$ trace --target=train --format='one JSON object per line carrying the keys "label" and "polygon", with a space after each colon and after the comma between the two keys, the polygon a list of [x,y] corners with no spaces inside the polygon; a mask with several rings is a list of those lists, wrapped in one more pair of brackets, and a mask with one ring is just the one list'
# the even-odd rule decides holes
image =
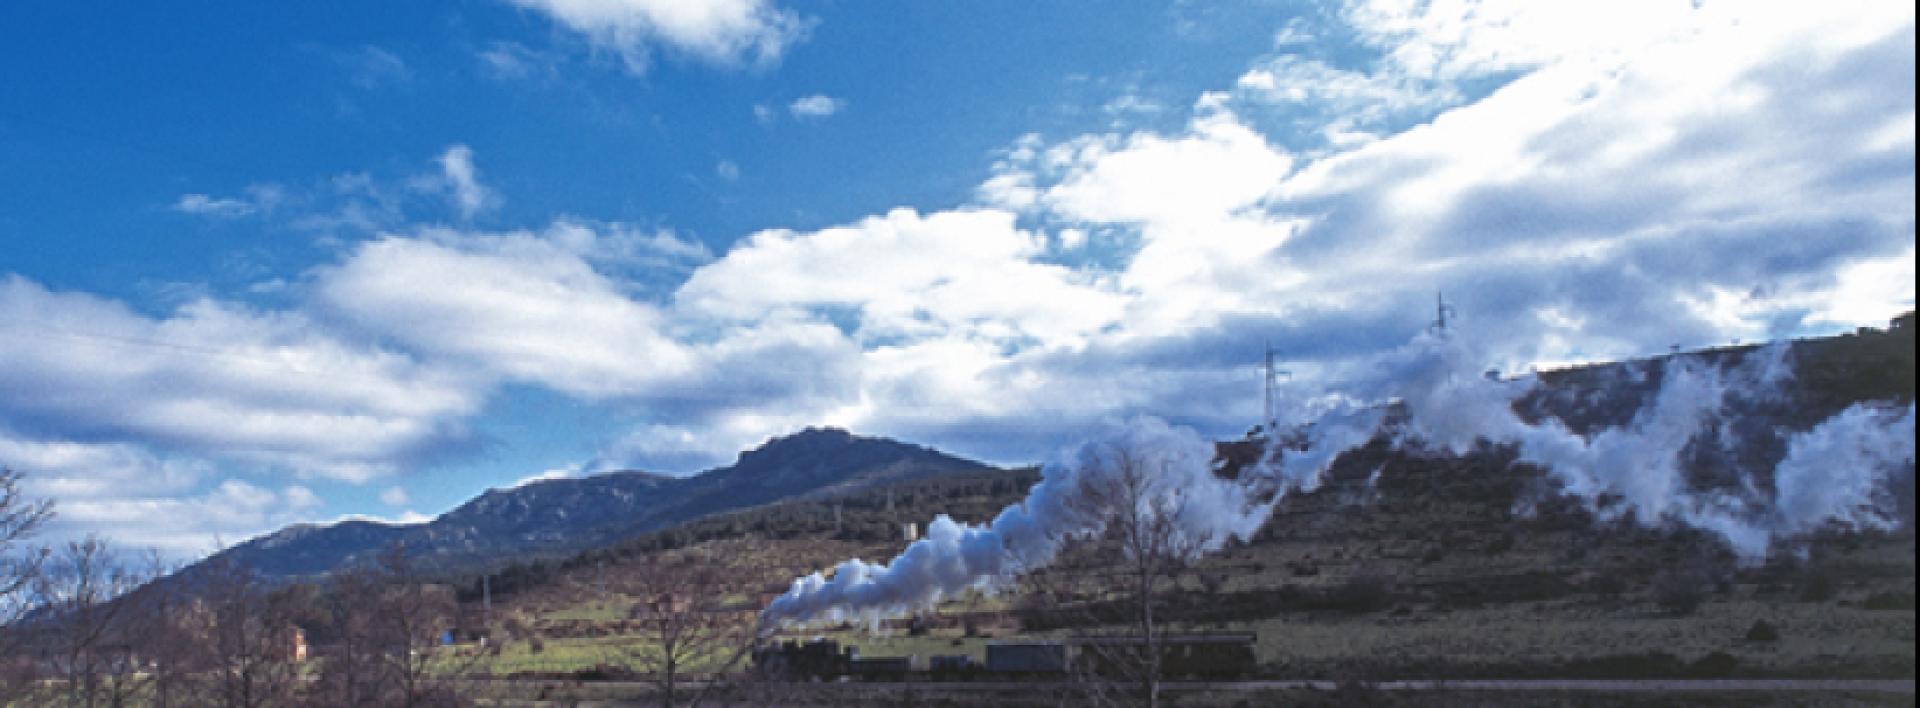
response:
{"label": "train", "polygon": [[[932,655],[923,662],[916,657],[862,657],[856,648],[830,639],[792,640],[762,644],[752,652],[753,671],[775,680],[804,681],[910,681],[1043,680],[1079,675],[1123,677],[1137,664],[1147,644],[1146,638],[1136,635],[1070,637],[1056,640],[1001,640],[987,643],[984,662],[966,654]],[[1256,667],[1254,647],[1258,637],[1252,633],[1169,634],[1158,638],[1161,674],[1166,679],[1228,680],[1248,677]]]}

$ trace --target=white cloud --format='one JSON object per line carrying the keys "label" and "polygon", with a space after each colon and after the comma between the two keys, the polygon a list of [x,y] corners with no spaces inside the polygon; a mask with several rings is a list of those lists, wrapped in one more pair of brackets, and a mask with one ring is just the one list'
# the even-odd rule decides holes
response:
{"label": "white cloud", "polygon": [[1087,136],[1052,148],[1047,159],[1063,174],[1041,197],[1049,208],[1067,218],[1098,223],[1180,222],[1197,218],[1210,220],[1254,205],[1291,170],[1292,157],[1268,144],[1264,137],[1228,115],[1198,119],[1188,135],[1172,138],[1145,132],[1122,138],[1113,135]]}
{"label": "white cloud", "polygon": [[850,309],[860,316],[854,332],[866,342],[924,338],[959,331],[990,339],[1010,341],[1028,338],[1047,346],[1069,346],[1119,317],[1121,298],[1067,268],[1032,261],[1044,250],[1044,239],[1014,226],[1014,214],[993,210],[964,210],[921,215],[910,209],[897,209],[884,216],[810,233],[775,230],[756,233],[719,260],[694,272],[675,297],[678,304],[702,315],[745,321],[784,309]]}
{"label": "white cloud", "polygon": [[122,442],[99,443],[36,439],[0,428],[0,466],[24,472],[23,491],[30,497],[56,500],[56,514],[42,534],[44,540],[55,541],[97,533],[130,550],[152,548],[169,558],[190,558],[215,549],[217,540],[236,541],[296,521],[322,504],[308,488],[291,484],[277,492],[237,479],[218,480],[217,467],[204,459],[158,455],[141,446]]}
{"label": "white cloud", "polygon": [[1290,20],[1275,34],[1273,42],[1275,47],[1285,47],[1310,44],[1316,41],[1316,36],[1303,18],[1295,18]]}
{"label": "white cloud", "polygon": [[423,524],[433,521],[436,517],[424,514],[412,509],[407,509],[395,516],[361,513],[344,514],[324,523],[331,525],[350,521],[369,522],[387,525],[416,525]]}
{"label": "white cloud", "polygon": [[410,497],[404,487],[396,485],[387,488],[380,493],[379,497],[381,502],[389,506],[400,507],[407,505],[410,501]]}
{"label": "white cloud", "polygon": [[741,174],[738,164],[730,160],[721,160],[716,164],[715,169],[716,175],[727,181],[736,181],[740,178]]}
{"label": "white cloud", "polygon": [[49,535],[78,536],[84,530],[97,530],[123,548],[154,549],[171,558],[191,558],[307,518],[321,507],[322,502],[309,488],[293,485],[276,490],[229,478],[203,493],[185,496],[143,497],[61,498],[57,517],[49,529]]}
{"label": "white cloud", "polygon": [[363,89],[372,89],[387,84],[404,82],[412,78],[412,71],[403,58],[389,50],[371,45],[364,45],[356,50],[334,52],[334,59],[349,72],[352,82]]}
{"label": "white cloud", "polygon": [[585,228],[562,224],[546,235],[521,232],[493,235],[472,235],[441,229],[424,231],[418,239],[390,236],[359,245],[343,263],[318,271],[315,291],[322,305],[355,323],[434,359],[456,362],[488,376],[541,384],[587,398],[624,395],[663,379],[684,375],[694,363],[685,350],[664,332],[665,320],[658,308],[628,298],[617,283],[595,270],[582,250],[600,247],[602,241]]}
{"label": "white cloud", "polygon": [[[501,382],[539,386],[631,411],[632,429],[584,471],[631,464],[658,471],[694,471],[779,432],[832,423],[1014,462],[1044,455],[1050,445],[1106,416],[1149,411],[1231,435],[1257,414],[1259,345],[1271,337],[1302,378],[1357,366],[1424,327],[1437,289],[1460,307],[1462,336],[1480,337],[1506,368],[1878,323],[1913,302],[1913,28],[1909,8],[1885,17],[1798,4],[1776,18],[1749,4],[1669,11],[1633,4],[1577,38],[1578,24],[1531,16],[1530,3],[1464,10],[1431,3],[1411,6],[1357,5],[1347,15],[1383,58],[1341,65],[1300,55],[1259,58],[1232,85],[1204,95],[1182,128],[1014,141],[967,205],[926,211],[901,208],[817,230],[764,229],[719,255],[671,230],[561,218],[541,230],[480,233],[444,228],[392,230],[392,213],[369,213],[390,233],[353,246],[294,286],[307,310],[268,314],[204,300],[156,321],[97,298],[55,294],[11,280],[0,296],[17,313],[59,312],[53,322],[108,322],[107,334],[268,359],[314,357],[359,372],[310,391],[294,376],[250,376],[244,364],[208,371],[189,350],[114,357],[117,345],[85,340],[42,353],[0,342],[6,420],[57,422],[64,435],[13,440],[15,455],[107,460],[123,469],[153,469],[155,489],[199,489],[215,477],[206,459],[316,460],[315,469],[366,469],[434,447]],[[468,155],[447,155],[437,178],[457,207],[473,213],[457,182],[482,190]],[[80,494],[117,480],[48,475]],[[391,346],[352,345],[326,327]],[[778,104],[755,107],[763,122],[778,119]],[[133,437],[172,447],[115,447]],[[343,194],[379,191],[348,179]],[[272,491],[281,507],[304,502]]]}
{"label": "white cloud", "polygon": [[285,190],[277,184],[257,184],[246,187],[241,197],[218,197],[197,193],[184,194],[171,206],[173,210],[188,214],[223,219],[236,219],[272,211],[286,199]]}
{"label": "white cloud", "polygon": [[618,53],[632,72],[644,72],[656,47],[723,67],[748,63],[765,65],[777,62],[786,49],[805,38],[810,23],[792,11],[781,9],[766,0],[712,0],[688,3],[679,0],[511,0],[514,4],[541,12],[567,28],[587,36],[595,45]]}
{"label": "white cloud", "polygon": [[506,488],[515,489],[539,482],[563,479],[569,479],[579,476],[580,470],[570,467],[547,469],[537,474],[521,478]]}
{"label": "white cloud", "polygon": [[119,303],[84,294],[54,292],[15,275],[0,281],[0,386],[10,393],[0,399],[0,411],[9,420],[30,421],[58,439],[127,439],[200,456],[269,465],[304,474],[359,480],[389,472],[396,463],[462,437],[453,420],[474,412],[480,403],[465,381],[401,355],[351,345],[328,336],[303,314],[256,312],[210,299],[191,302],[164,319],[147,319]]}
{"label": "white cloud", "polygon": [[172,207],[176,210],[184,213],[225,218],[238,218],[252,214],[255,210],[252,204],[242,200],[230,198],[217,198],[195,193],[183,195]]}
{"label": "white cloud", "polygon": [[450,204],[464,220],[470,220],[479,213],[497,207],[500,199],[494,191],[479,181],[471,148],[462,144],[456,144],[447,148],[436,160],[440,168],[440,174],[429,177],[416,177],[412,183],[416,189],[444,194]]}
{"label": "white cloud", "polygon": [[[980,199],[1061,224],[1061,249],[1087,238],[1066,229],[1122,228],[1136,239],[1095,236],[1088,256],[1112,269],[1129,300],[1123,317],[1090,342],[1114,357],[1100,378],[1169,381],[1206,391],[1210,378],[1154,351],[1211,361],[1220,343],[1238,342],[1250,362],[1264,334],[1305,358],[1363,356],[1395,345],[1421,326],[1436,289],[1468,310],[1467,324],[1510,364],[1643,354],[1676,342],[1699,345],[1877,323],[1912,303],[1912,163],[1911,20],[1799,7],[1787,17],[1690,16],[1639,33],[1595,27],[1595,35],[1498,52],[1500,32],[1470,23],[1508,21],[1500,8],[1451,24],[1375,34],[1390,57],[1382,66],[1350,71],[1292,55],[1260,61],[1230,91],[1201,99],[1193,125],[1174,134],[1088,135],[1042,146],[1024,137],[978,191]],[[1325,139],[1296,154],[1276,145],[1233,109],[1290,103],[1311,107]],[[1073,374],[1010,356],[975,354],[973,372],[1017,370],[1044,380],[1069,380]],[[1519,71],[1519,79],[1468,106],[1449,81]],[[1121,407],[1143,400],[1176,409],[1184,398],[1144,395],[1110,402]],[[1428,125],[1395,126],[1429,111],[1437,116]],[[885,376],[869,361],[869,382]]]}
{"label": "white cloud", "polygon": [[1262,112],[1279,112],[1287,121],[1306,129],[1305,135],[1316,135],[1337,148],[1372,139],[1401,123],[1416,122],[1463,100],[1460,93],[1447,83],[1414,78],[1399,72],[1343,69],[1319,60],[1284,54],[1262,63],[1238,77],[1232,94],[1210,94],[1200,110],[1221,109],[1231,106],[1254,108]]}
{"label": "white cloud", "polygon": [[846,105],[846,100],[815,94],[797,99],[791,102],[788,107],[789,111],[794,117],[804,119],[822,119],[833,115],[845,109]]}
{"label": "white cloud", "polygon": [[[1259,383],[1251,368],[1263,339],[1275,338],[1304,376],[1336,370],[1398,345],[1425,325],[1436,289],[1464,310],[1461,331],[1483,338],[1502,366],[1662,352],[1669,343],[1706,344],[1882,321],[1911,300],[1912,178],[1910,89],[1870,90],[1876,81],[1911,74],[1911,23],[1865,33],[1814,21],[1832,33],[1811,46],[1788,41],[1794,34],[1690,20],[1684,27],[1651,30],[1664,44],[1622,34],[1626,47],[1587,42],[1565,52],[1455,57],[1415,72],[1416,51],[1351,71],[1302,57],[1261,59],[1229,91],[1202,101],[1191,124],[1171,133],[1092,134],[1049,143],[1028,135],[1007,149],[975,196],[994,208],[894,212],[815,232],[761,231],[693,274],[674,298],[673,318],[747,323],[769,315],[836,323],[860,347],[851,388],[782,408],[718,406],[689,421],[645,424],[615,448],[638,459],[711,459],[765,435],[829,420],[873,432],[999,451],[1032,444],[1101,416],[1148,409],[1217,427],[1251,419]],[[1290,104],[1314,107],[1291,115],[1314,123],[1298,152],[1238,113]],[[1451,80],[1513,70],[1522,76],[1484,98],[1470,99]],[[1053,227],[1053,239],[1017,227],[1015,214]]]}
{"label": "white cloud", "polygon": [[521,43],[498,40],[476,54],[482,68],[490,77],[500,80],[523,80],[554,77],[557,73],[559,60],[550,54],[532,49]]}

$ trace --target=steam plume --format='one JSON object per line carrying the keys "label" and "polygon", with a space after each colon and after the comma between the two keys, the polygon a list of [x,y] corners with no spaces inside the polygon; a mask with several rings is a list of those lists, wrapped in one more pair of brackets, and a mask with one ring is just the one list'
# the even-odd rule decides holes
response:
{"label": "steam plume", "polygon": [[[1229,538],[1245,538],[1265,523],[1275,505],[1290,492],[1316,489],[1340,455],[1384,435],[1411,454],[1462,454],[1483,441],[1513,447],[1520,461],[1536,465],[1602,519],[1630,518],[1644,525],[1678,523],[1716,533],[1744,560],[1762,559],[1778,539],[1833,523],[1853,528],[1885,528],[1895,524],[1884,492],[1888,476],[1912,469],[1914,406],[1900,410],[1863,402],[1797,434],[1775,417],[1793,406],[1781,393],[1792,378],[1792,349],[1784,343],[1766,347],[1727,367],[1685,357],[1668,360],[1654,387],[1625,423],[1578,433],[1553,415],[1524,416],[1516,410],[1527,395],[1544,393],[1535,377],[1501,381],[1478,374],[1480,358],[1464,342],[1429,333],[1382,359],[1372,371],[1331,391],[1298,399],[1289,433],[1275,436],[1273,452],[1234,481],[1212,475],[1213,446],[1194,432],[1152,419],[1137,419],[1044,469],[1042,479],[1022,502],[1008,507],[987,525],[961,524],[942,514],[929,525],[927,535],[885,565],[848,559],[829,578],[818,572],[800,578],[760,616],[763,633],[794,623],[903,616],[969,589],[994,590],[1024,572],[1050,565],[1066,541],[1100,534],[1115,510],[1097,504],[1123,466],[1117,455],[1132,454],[1153,470],[1151,498],[1179,500],[1141,512],[1166,515],[1197,553],[1215,550]],[[1705,486],[1690,481],[1689,469],[1704,458],[1730,478]],[[1748,459],[1757,439],[1785,452],[1758,463]],[[1653,374],[1629,367],[1627,384],[1645,384]]]}
{"label": "steam plume", "polygon": [[[1903,412],[1872,403],[1858,403],[1805,432],[1793,433],[1777,416],[1796,405],[1784,396],[1793,375],[1791,345],[1781,342],[1753,351],[1736,365],[1716,366],[1696,358],[1670,358],[1650,399],[1624,424],[1581,436],[1551,416],[1530,424],[1516,412],[1516,402],[1535,388],[1536,380],[1492,381],[1472,373],[1474,358],[1462,343],[1428,335],[1398,353],[1386,368],[1389,378],[1411,384],[1399,399],[1408,409],[1407,425],[1397,434],[1403,448],[1434,447],[1459,455],[1481,440],[1514,446],[1520,461],[1541,466],[1568,493],[1604,520],[1630,516],[1644,525],[1674,522],[1718,534],[1745,561],[1763,559],[1777,538],[1811,530],[1830,522],[1853,528],[1886,528],[1893,523],[1881,494],[1889,477],[1913,465],[1913,406]],[[1691,481],[1691,466],[1714,466],[1725,480],[1705,487]],[[1753,462],[1750,450],[1768,448],[1769,439],[1786,450],[1783,458]]]}
{"label": "steam plume", "polygon": [[986,525],[963,524],[941,514],[928,526],[926,535],[888,563],[874,564],[855,558],[838,564],[830,580],[819,572],[796,579],[788,592],[775,600],[760,617],[764,632],[791,622],[865,620],[904,615],[970,589],[992,590],[1028,570],[1049,566],[1067,541],[1100,533],[1111,516],[1092,500],[1108,498],[1125,463],[1152,471],[1144,500],[1179,500],[1174,504],[1158,503],[1144,513],[1169,513],[1178,533],[1198,551],[1216,550],[1227,538],[1248,535],[1264,521],[1266,508],[1249,500],[1249,487],[1219,479],[1211,474],[1212,445],[1193,431],[1144,417],[1115,428],[1103,439],[1083,446],[1068,458],[1043,467],[1041,480],[1021,503],[1007,507]]}

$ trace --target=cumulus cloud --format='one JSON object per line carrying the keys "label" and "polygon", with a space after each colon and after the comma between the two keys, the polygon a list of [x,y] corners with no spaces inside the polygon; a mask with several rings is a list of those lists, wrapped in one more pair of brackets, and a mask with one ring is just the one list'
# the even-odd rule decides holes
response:
{"label": "cumulus cloud", "polygon": [[[1644,32],[1598,23],[1588,35],[1519,3],[1454,14],[1451,4],[1366,4],[1341,14],[1378,57],[1347,63],[1297,55],[1260,57],[1234,83],[1196,100],[1190,120],[1174,129],[1015,139],[967,204],[934,209],[899,208],[815,230],[763,229],[717,254],[674,231],[562,218],[541,229],[497,232],[397,226],[393,209],[367,228],[381,232],[300,279],[298,310],[268,313],[202,299],[158,320],[96,297],[57,293],[16,278],[0,288],[0,313],[106,324],[87,333],[188,347],[119,357],[113,339],[0,344],[0,408],[16,440],[126,457],[126,469],[174,464],[172,488],[204,495],[217,476],[193,460],[258,459],[336,477],[366,479],[458,437],[458,425],[499,384],[539,386],[621,410],[632,425],[581,472],[627,466],[692,472],[772,435],[822,423],[911,439],[1002,462],[1028,462],[1108,417],[1150,412],[1209,434],[1236,434],[1259,415],[1259,351],[1270,339],[1299,378],[1334,376],[1395,348],[1430,319],[1436,290],[1459,308],[1458,329],[1505,369],[1877,324],[1913,303],[1913,26],[1910,9],[1728,6],[1627,6]],[[439,190],[469,217],[487,204],[468,152],[443,155]],[[200,349],[347,372],[309,388],[302,377],[208,364]],[[130,439],[155,441],[152,450],[111,447]],[[645,28],[642,45],[668,41]]]}
{"label": "cumulus cloud", "polygon": [[[1140,243],[1124,259],[1124,283],[1159,309],[1178,315],[1163,322],[1207,322],[1232,313],[1366,320],[1388,310],[1413,311],[1442,288],[1511,344],[1514,359],[1615,356],[1663,348],[1658,342],[1705,344],[1730,336],[1787,336],[1813,324],[1876,324],[1912,301],[1911,286],[1892,284],[1912,271],[1911,141],[1860,139],[1860,126],[1900,125],[1912,112],[1912,70],[1912,20],[1755,17],[1740,21],[1709,13],[1649,26],[1658,43],[1624,30],[1502,55],[1474,43],[1480,28],[1394,23],[1368,14],[1377,39],[1427,47],[1454,33],[1467,48],[1388,50],[1386,69],[1345,73],[1293,56],[1265,61],[1239,80],[1244,97],[1377,107],[1385,115],[1410,107],[1428,111],[1451,100],[1444,83],[1406,83],[1416,74],[1444,77],[1528,70],[1484,99],[1442,111],[1428,125],[1299,159],[1296,170],[1225,102],[1204,103],[1186,134],[1083,137],[1037,147],[1026,143],[982,190],[983,196],[1071,223],[1130,225]],[[1796,40],[1796,22],[1829,30],[1819,41]],[[1458,58],[1460,66],[1437,68],[1428,55]],[[1505,22],[1492,11],[1474,21]]]}
{"label": "cumulus cloud", "polygon": [[219,477],[216,466],[207,460],[178,455],[162,456],[136,444],[40,439],[0,428],[0,464],[27,472],[23,489],[28,495],[57,500],[57,512],[44,533],[53,540],[99,533],[128,548],[152,548],[171,558],[188,558],[214,550],[222,543],[237,541],[304,518],[321,506],[321,500],[307,487],[295,484],[275,490],[242,480]]}
{"label": "cumulus cloud", "polygon": [[455,421],[476,411],[481,401],[465,383],[445,371],[392,352],[357,346],[324,334],[302,313],[254,311],[221,301],[197,300],[158,320],[139,315],[121,303],[85,294],[53,291],[16,275],[0,281],[0,368],[0,413],[20,431],[52,440],[134,439],[195,455],[270,465],[309,475],[357,481],[387,473],[399,462],[424,456],[465,436]]}
{"label": "cumulus cloud", "polygon": [[494,191],[479,181],[478,171],[473,162],[473,150],[464,144],[455,144],[447,148],[436,160],[441,172],[437,175],[417,177],[412,181],[412,186],[422,191],[443,194],[448,202],[464,220],[469,220],[479,213],[496,207],[501,199]]}
{"label": "cumulus cloud", "polygon": [[791,102],[788,107],[789,112],[796,118],[807,119],[823,119],[844,110],[847,102],[843,99],[839,99],[818,94],[814,94],[797,99]]}
{"label": "cumulus cloud", "polygon": [[715,65],[770,64],[778,61],[786,49],[804,39],[811,23],[794,12],[777,7],[767,0],[715,0],[708,2],[683,2],[676,0],[510,0],[516,5],[540,12],[565,27],[586,36],[594,45],[617,53],[632,72],[644,72],[657,47]]}
{"label": "cumulus cloud", "polygon": [[[815,232],[761,231],[690,275],[671,305],[678,318],[748,323],[766,314],[832,323],[860,346],[852,398],[838,393],[780,413],[720,406],[688,422],[645,424],[619,446],[640,458],[718,457],[759,432],[825,420],[1012,460],[1105,416],[1151,411],[1222,433],[1254,417],[1260,381],[1251,364],[1270,339],[1301,376],[1329,375],[1392,348],[1428,323],[1438,290],[1466,314],[1461,326],[1509,369],[1874,324],[1912,305],[1912,164],[1911,21],[1791,17],[1742,18],[1652,9],[1645,33],[1599,28],[1590,36],[1503,49],[1501,21],[1572,32],[1518,4],[1450,20],[1358,5],[1345,14],[1382,57],[1350,68],[1292,55],[1263,58],[1174,132],[1098,133],[1049,142],[1027,135],[1006,149],[975,196],[988,206],[929,212],[902,210]],[[1809,44],[1787,28],[1803,21],[1828,32]],[[1298,126],[1274,125],[1272,109],[1289,106]],[[1461,87],[1506,72],[1494,91]]]}
{"label": "cumulus cloud", "polygon": [[429,229],[416,238],[389,236],[361,244],[341,263],[316,273],[315,292],[320,305],[355,324],[429,357],[454,362],[492,377],[542,384],[587,399],[616,395],[686,373],[694,363],[683,348],[663,331],[665,320],[658,308],[626,297],[618,284],[596,270],[579,249],[595,247],[599,241],[562,227],[556,236],[519,232],[494,235],[472,235],[444,229]]}
{"label": "cumulus cloud", "polygon": [[182,497],[87,499],[62,499],[56,524],[74,529],[106,529],[123,546],[155,549],[175,557],[190,557],[216,550],[222,546],[307,518],[324,504],[309,488],[296,484],[274,489],[230,478],[203,493]]}
{"label": "cumulus cloud", "polygon": [[778,229],[757,233],[715,262],[696,271],[675,295],[678,304],[706,315],[739,320],[786,308],[829,310],[842,307],[859,315],[853,333],[867,343],[939,337],[958,330],[993,340],[1029,339],[1044,346],[1066,346],[1118,318],[1123,301],[1093,280],[1064,267],[1033,261],[1044,250],[1044,239],[1015,227],[1015,214],[991,209],[950,211],[922,215],[908,208],[808,234]]}

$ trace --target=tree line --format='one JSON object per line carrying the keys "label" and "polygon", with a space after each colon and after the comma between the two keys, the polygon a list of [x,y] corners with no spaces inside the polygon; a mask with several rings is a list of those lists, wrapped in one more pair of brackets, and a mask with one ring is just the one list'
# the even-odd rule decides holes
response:
{"label": "tree line", "polygon": [[35,535],[54,517],[54,503],[24,494],[21,472],[0,469],[0,634],[0,704],[30,706],[116,707],[124,706],[253,708],[259,706],[442,706],[466,704],[462,686],[448,678],[454,654],[433,650],[460,619],[451,587],[424,581],[399,547],[388,550],[374,565],[339,573],[323,584],[286,585],[267,582],[248,569],[218,558],[178,574],[156,553],[132,553],[94,536],[55,545],[34,545]]}

